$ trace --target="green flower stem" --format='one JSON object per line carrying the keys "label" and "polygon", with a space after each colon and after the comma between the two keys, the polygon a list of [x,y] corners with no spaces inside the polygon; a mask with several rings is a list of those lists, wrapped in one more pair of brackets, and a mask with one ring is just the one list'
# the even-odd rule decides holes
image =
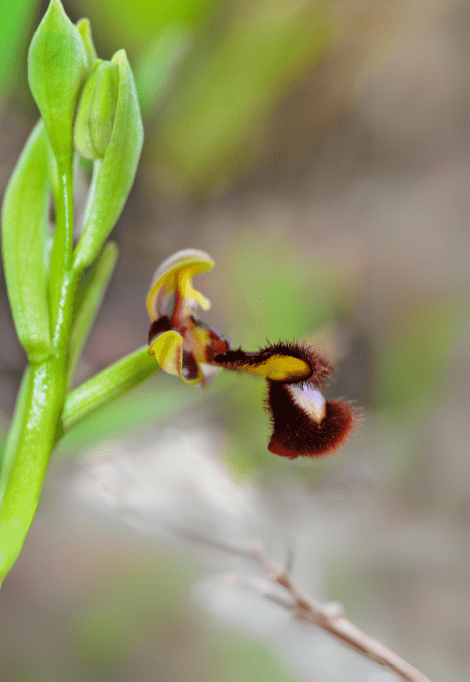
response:
{"label": "green flower stem", "polygon": [[87,416],[108,403],[123,395],[161,369],[153,356],[149,354],[147,345],[115,363],[79,386],[67,395],[62,415],[63,431],[67,431],[73,426],[80,422]]}
{"label": "green flower stem", "polygon": [[72,272],[71,268],[73,253],[73,228],[74,220],[73,197],[73,179],[72,158],[64,162],[58,162],[57,186],[53,188],[56,213],[56,223],[55,236],[51,254],[50,285],[50,297],[52,333],[52,345],[57,349],[65,350],[67,343],[70,329],[73,298],[79,273]]}
{"label": "green flower stem", "polygon": [[69,349],[68,386],[72,381],[76,366],[95,320],[118,258],[118,246],[110,240],[105,246],[100,256],[89,273],[80,284],[79,290],[76,297],[76,311],[71,329]]}
{"label": "green flower stem", "polygon": [[68,342],[72,320],[73,300],[79,273],[71,268],[73,252],[73,182],[72,159],[58,162],[56,181],[53,188],[56,208],[56,231],[51,256],[50,284],[49,295],[50,300],[53,354],[43,361],[29,364],[29,377],[21,401],[17,404],[18,416],[14,418],[14,431],[9,440],[11,444],[3,481],[4,491],[0,516],[1,539],[0,550],[0,584],[20,553],[25,538],[36,511],[50,454],[57,438],[59,421],[64,402],[67,385]]}
{"label": "green flower stem", "polygon": [[30,366],[30,374],[24,401],[22,427],[18,435],[15,457],[12,462],[0,512],[1,543],[0,548],[0,584],[14,563],[20,552],[37,507],[45,473],[54,442],[57,424],[63,404],[65,389],[65,361],[62,355]]}

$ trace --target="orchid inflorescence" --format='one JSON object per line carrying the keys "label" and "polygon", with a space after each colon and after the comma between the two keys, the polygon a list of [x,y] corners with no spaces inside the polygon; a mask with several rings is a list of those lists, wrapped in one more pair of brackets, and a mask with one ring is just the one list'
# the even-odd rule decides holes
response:
{"label": "orchid inflorescence", "polygon": [[334,452],[347,440],[357,421],[357,413],[349,403],[343,400],[325,400],[321,392],[334,369],[329,362],[311,346],[296,342],[270,344],[255,352],[246,352],[240,348],[232,349],[228,340],[219,333],[201,321],[197,315],[198,306],[205,310],[209,309],[210,301],[192,287],[192,276],[213,268],[214,262],[205,252],[197,250],[184,250],[176,253],[163,262],[157,270],[147,298],[147,307],[151,321],[149,336],[149,353],[153,354],[162,369],[181,378],[187,384],[207,384],[217,368],[254,373],[264,378],[268,385],[266,405],[271,416],[273,431],[268,447],[272,453],[291,458],[303,456],[321,456]]}

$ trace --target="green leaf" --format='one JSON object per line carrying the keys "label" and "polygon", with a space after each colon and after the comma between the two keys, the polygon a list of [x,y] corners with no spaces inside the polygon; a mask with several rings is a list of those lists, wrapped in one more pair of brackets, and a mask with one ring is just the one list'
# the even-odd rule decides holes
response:
{"label": "green leaf", "polygon": [[95,264],[91,272],[81,284],[78,294],[83,290],[84,294],[79,302],[78,309],[75,315],[70,337],[69,384],[72,380],[76,365],[93,324],[95,320],[118,258],[118,248],[114,242],[109,242],[105,247],[100,257]]}
{"label": "green leaf", "polygon": [[82,157],[89,159],[98,159],[103,157],[109,144],[113,127],[117,100],[119,74],[117,65],[112,62],[97,62],[94,68],[85,84],[81,95],[74,126],[74,142],[75,148]]}
{"label": "green leaf", "polygon": [[72,137],[73,125],[79,92],[87,72],[88,62],[84,44],[77,27],[68,19],[59,0],[51,0],[47,11],[34,35],[30,46],[28,58],[28,77],[30,88],[44,121],[51,146],[58,161],[71,159],[72,154]]}
{"label": "green leaf", "polygon": [[119,68],[119,83],[115,119],[110,141],[103,159],[95,162],[93,180],[86,212],[84,231],[76,249],[74,264],[74,269],[80,271],[87,267],[94,261],[119,217],[133,183],[143,141],[143,130],[138,100],[133,76],[124,49],[114,55],[112,60]]}
{"label": "green leaf", "polygon": [[8,293],[15,325],[19,339],[31,361],[38,361],[48,356],[51,352],[51,346],[49,312],[47,300],[47,275],[45,258],[49,191],[48,170],[48,145],[43,123],[41,121],[32,132],[19,160],[6,192],[3,207],[3,256]]}

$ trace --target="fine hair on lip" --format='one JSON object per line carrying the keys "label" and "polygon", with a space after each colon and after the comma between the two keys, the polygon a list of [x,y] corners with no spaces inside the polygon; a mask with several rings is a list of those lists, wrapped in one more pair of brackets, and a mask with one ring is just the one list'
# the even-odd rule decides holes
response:
{"label": "fine hair on lip", "polygon": [[316,457],[331,454],[344,444],[353,431],[356,420],[356,413],[349,403],[342,400],[326,401],[324,416],[319,421],[306,411],[293,396],[291,386],[275,382],[268,382],[267,408],[270,413],[273,430],[268,449],[275,454],[295,459],[298,455]]}

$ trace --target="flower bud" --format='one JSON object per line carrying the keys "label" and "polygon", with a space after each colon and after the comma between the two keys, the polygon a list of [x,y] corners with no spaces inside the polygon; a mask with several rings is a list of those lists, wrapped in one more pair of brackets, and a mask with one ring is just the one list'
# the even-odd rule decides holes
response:
{"label": "flower bud", "polygon": [[84,46],[87,57],[88,65],[91,68],[97,58],[97,55],[92,36],[91,32],[91,28],[89,19],[85,18],[81,18],[76,24],[77,29],[83,41]]}
{"label": "flower bud", "polygon": [[118,88],[115,115],[112,133],[103,158],[95,162],[92,188],[86,209],[84,230],[75,251],[74,269],[79,272],[90,265],[97,257],[121,212],[133,183],[143,141],[143,130],[138,100],[133,76],[125,52],[121,49],[113,56],[111,61],[118,69]]}
{"label": "flower bud", "polygon": [[28,75],[29,85],[44,122],[53,153],[58,161],[71,159],[72,151],[72,142],[73,124],[78,96],[87,72],[87,57],[83,41],[78,30],[65,14],[60,0],[51,0],[47,11],[34,35],[30,46],[28,58]]}
{"label": "flower bud", "polygon": [[74,140],[75,148],[82,157],[89,159],[103,158],[111,137],[116,109],[119,82],[119,74],[117,64],[110,62],[103,62],[96,65],[85,84],[81,95],[74,127]]}

